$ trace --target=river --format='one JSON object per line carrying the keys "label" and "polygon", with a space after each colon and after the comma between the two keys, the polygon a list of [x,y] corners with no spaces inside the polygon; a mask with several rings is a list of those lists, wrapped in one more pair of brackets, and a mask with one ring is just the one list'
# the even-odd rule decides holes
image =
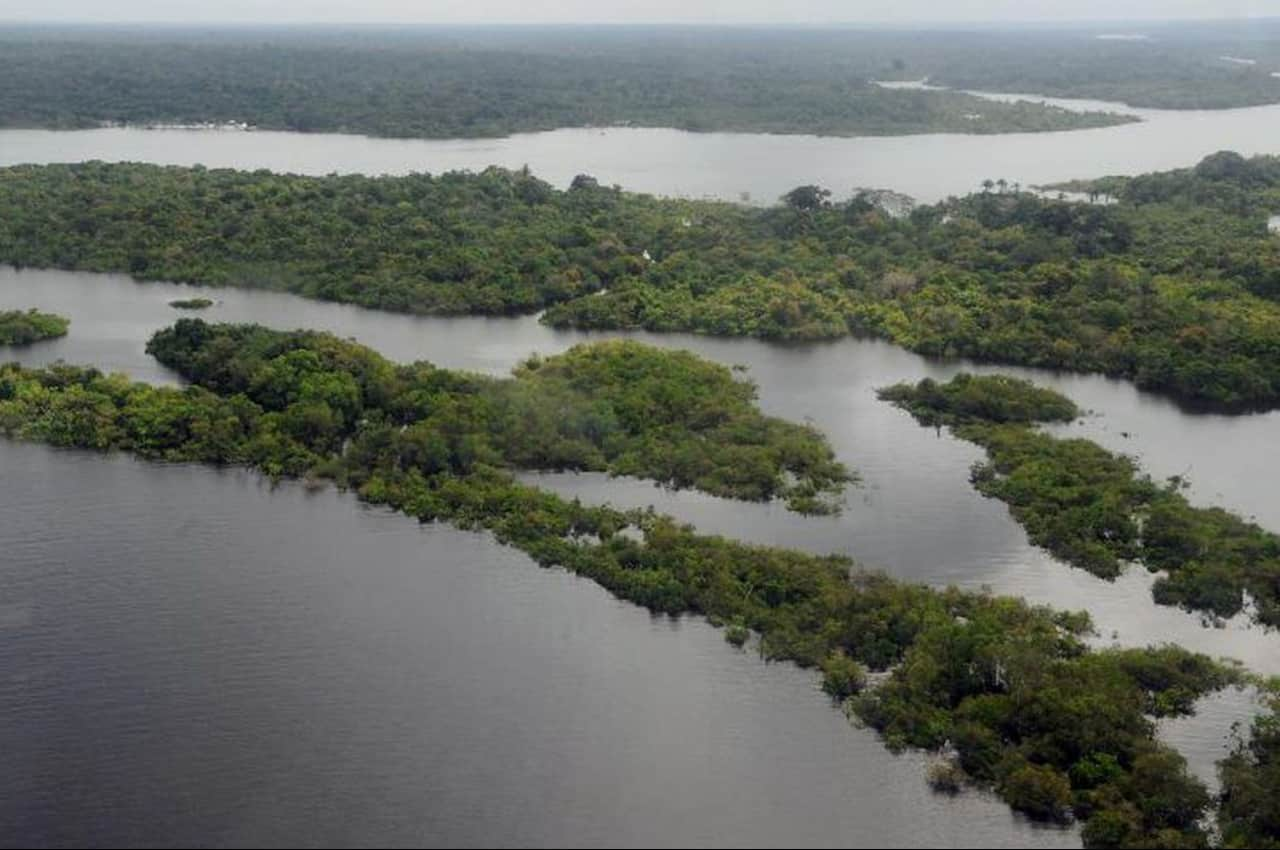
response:
{"label": "river", "polygon": [[1027,186],[1112,174],[1132,174],[1191,165],[1210,153],[1229,148],[1246,155],[1280,151],[1280,105],[1211,111],[1138,109],[1114,103],[983,93],[984,97],[1036,99],[1073,109],[1101,109],[1139,116],[1142,121],[1113,127],[1059,132],[985,135],[945,134],[847,138],[739,133],[702,133],[646,128],[568,129],[483,140],[380,139],[355,135],[119,128],[78,131],[0,130],[0,165],[91,160],[132,161],[321,174],[334,173],[397,174],[528,165],[538,176],[564,188],[579,173],[591,174],[603,183],[654,194],[771,203],[798,184],[817,183],[844,197],[857,187],[892,188],[925,203],[978,190],[984,179],[1004,179]]}
{"label": "river", "polygon": [[[1073,831],[1033,827],[987,796],[935,797],[925,788],[923,757],[889,755],[872,733],[853,728],[820,694],[812,675],[736,651],[698,620],[655,619],[573,576],[542,569],[484,536],[415,523],[334,492],[265,486],[256,476],[0,442],[0,627],[4,627],[0,738],[10,770],[0,772],[0,844],[535,845],[1076,846]],[[1112,585],[1064,566],[1029,544],[1002,504],[978,497],[966,480],[978,448],[923,428],[873,396],[877,386],[928,375],[943,379],[972,363],[931,361],[881,342],[851,339],[801,346],[641,332],[630,336],[746,366],[767,412],[815,423],[863,479],[840,516],[818,518],[593,475],[530,476],[559,492],[622,505],[654,505],[711,532],[852,557],[904,579],[991,589],[1093,614],[1102,645],[1172,641],[1280,674],[1280,639],[1239,622],[1208,629],[1195,616],[1151,604],[1150,578],[1136,569]],[[486,141],[402,141],[349,136],[115,129],[79,132],[0,131],[0,164],[101,158],[299,171],[389,173],[522,164],[562,186],[580,171],[645,192],[767,201],[799,183],[893,188],[926,200],[972,189],[988,176],[1030,183],[1186,165],[1221,147],[1260,153],[1280,131],[1280,106],[1209,113],[1141,111],[1143,124],[1057,134],[837,139],[622,129],[571,130]],[[1096,414],[1063,429],[1137,456],[1154,476],[1189,475],[1196,504],[1222,504],[1279,531],[1277,414],[1195,415],[1118,380],[1009,368],[1062,390]],[[387,314],[267,292],[199,289],[219,300],[204,318],[334,330],[394,357],[501,375],[531,352],[552,353],[601,334],[554,331],[532,319],[430,318]],[[62,358],[165,383],[176,379],[144,354],[145,339],[181,314],[166,303],[198,290],[110,275],[0,269],[0,309],[41,307],[73,318],[69,337],[0,354],[35,365]],[[1250,713],[1249,696],[1233,693],[1207,701],[1199,718],[1166,724],[1165,734],[1208,779],[1230,723]]]}
{"label": "river", "polygon": [[[20,736],[38,770],[66,771],[66,751],[82,752],[81,729],[62,716],[69,680],[45,667],[105,653],[140,677],[162,677],[139,692],[159,698],[96,717],[89,738],[131,741],[157,762],[136,768],[156,790],[169,782],[149,743],[167,740],[148,724],[180,703],[188,724],[204,723],[188,764],[221,763],[220,746],[255,769],[263,744],[241,745],[287,728],[289,714],[256,701],[279,699],[279,674],[291,699],[314,699],[299,716],[309,729],[374,712],[374,727],[340,753],[332,770],[363,775],[383,763],[382,782],[416,768],[405,795],[429,787],[493,797],[503,813],[493,824],[443,822],[438,800],[407,820],[359,834],[391,844],[448,834],[451,843],[481,844],[536,827],[533,843],[682,843],[1055,844],[1068,839],[992,812],[986,799],[926,800],[920,758],[889,759],[871,734],[851,728],[815,691],[812,676],[732,652],[714,631],[695,621],[657,621],[570,576],[543,572],[488,540],[357,508],[349,497],[286,486],[271,494],[250,474],[148,464],[1,442],[0,551],[17,552],[6,564],[15,707],[36,716]],[[622,505],[654,505],[710,532],[820,552],[840,551],[904,579],[981,588],[1093,614],[1104,645],[1172,641],[1280,674],[1280,638],[1239,622],[1207,629],[1197,617],[1151,603],[1149,575],[1135,569],[1113,585],[1063,565],[1029,544],[1002,504],[979,497],[966,481],[977,447],[925,429],[874,397],[874,388],[896,380],[949,376],[966,364],[931,361],[881,342],[859,339],[796,347],[691,335],[628,335],[747,367],[767,411],[817,424],[863,479],[837,517],[803,518],[774,505],[745,504],[598,475],[546,474],[527,477],[564,494]],[[484,688],[449,690],[450,707],[413,716],[426,682],[506,680],[511,655],[535,651],[538,640],[516,633],[528,623],[582,640],[575,650],[557,647],[549,664],[579,671],[579,688],[624,701],[657,699],[651,680],[619,685],[615,665],[572,655],[597,650],[652,659],[653,673],[681,682],[649,719],[678,737],[709,724],[749,724],[760,763],[784,762],[798,773],[789,782],[828,791],[772,803],[772,832],[754,823],[756,792],[696,794],[698,783],[739,785],[741,774],[721,764],[723,742],[705,741],[696,752],[700,774],[675,798],[664,767],[633,777],[662,826],[641,827],[616,811],[529,823],[529,777],[521,773],[460,777],[452,756],[423,759],[440,735],[477,741],[494,732]],[[176,380],[143,352],[148,335],[181,315],[167,301],[201,292],[217,298],[206,319],[325,329],[369,344],[390,357],[502,375],[530,352],[552,353],[601,335],[549,329],[532,319],[410,317],[250,290],[211,290],[86,273],[0,269],[0,309],[34,305],[72,318],[69,337],[3,353],[27,363],[90,362],[156,383]],[[1189,414],[1122,381],[1010,369],[1056,387],[1098,413],[1067,429],[1137,455],[1158,475],[1191,471],[1193,501],[1230,505],[1280,528],[1270,485],[1280,459],[1255,447],[1275,434],[1276,413],[1232,417]],[[548,768],[556,783],[625,783],[614,745],[644,749],[645,733],[603,748],[586,747],[551,709],[520,721],[548,747],[580,746],[582,762]],[[1169,724],[1168,736],[1209,780],[1229,725],[1252,710],[1248,696],[1231,693],[1207,702],[1200,718]],[[227,843],[332,833],[333,823],[306,812],[335,789],[301,782],[279,824],[227,834]],[[243,813],[233,808],[130,827],[153,837],[243,827]],[[17,796],[38,835],[56,821],[84,827],[67,809],[84,801],[30,788]],[[248,709],[218,690],[202,664],[235,672],[245,660],[246,629],[256,678],[240,683]],[[421,599],[419,633],[384,623],[381,594]],[[554,669],[525,677],[522,700],[563,705]],[[521,738],[482,746],[485,764],[542,758]],[[720,690],[722,704],[687,693],[726,679],[750,678],[753,698]],[[95,679],[86,704],[128,700],[129,691],[111,676]],[[869,815],[906,793],[924,813],[902,818]],[[437,668],[439,619],[448,624],[447,645],[462,656]],[[408,679],[398,703],[364,678]],[[423,743],[419,759],[399,754],[398,728]],[[192,582],[215,582],[220,594],[211,613]],[[309,743],[278,744],[304,763],[326,731]],[[196,800],[215,777],[188,776],[184,793]],[[333,647],[353,637],[370,645],[356,658]],[[674,818],[665,807],[688,804],[708,817]],[[73,586],[86,596],[78,609],[61,601]],[[786,729],[758,732],[771,710]],[[564,611],[597,623],[578,633]],[[107,605],[95,576],[121,597]],[[117,639],[133,647],[120,659],[109,648]],[[324,606],[349,605],[335,621]],[[855,796],[832,801],[833,784]],[[289,615],[273,615],[267,604],[289,606]],[[194,646],[201,662],[181,668]],[[401,710],[401,728],[381,718]],[[742,828],[700,832],[715,822]],[[809,741],[796,758],[795,737]],[[695,711],[683,700],[709,700]]]}

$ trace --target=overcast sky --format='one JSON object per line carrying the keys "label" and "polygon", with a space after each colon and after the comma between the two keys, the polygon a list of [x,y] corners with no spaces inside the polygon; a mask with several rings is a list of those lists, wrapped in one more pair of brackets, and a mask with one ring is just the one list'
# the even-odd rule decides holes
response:
{"label": "overcast sky", "polygon": [[1014,21],[1019,22],[1208,18],[1280,16],[1280,0],[0,0],[0,20],[18,21],[313,22],[517,23],[628,22],[816,23],[901,23]]}

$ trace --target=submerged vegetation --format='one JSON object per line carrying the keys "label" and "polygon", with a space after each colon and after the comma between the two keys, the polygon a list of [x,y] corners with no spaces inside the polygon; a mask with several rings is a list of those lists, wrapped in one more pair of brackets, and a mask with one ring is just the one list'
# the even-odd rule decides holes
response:
{"label": "submerged vegetation", "polygon": [[0,345],[27,345],[35,342],[66,335],[70,324],[70,319],[57,315],[32,309],[27,311],[0,311]]}
{"label": "submerged vegetation", "polygon": [[[635,451],[637,472],[667,481],[672,473],[645,451],[652,445],[678,449],[691,433],[712,433],[734,419],[743,421],[719,438],[754,444],[742,410],[750,394],[710,364],[625,343],[581,347],[564,356],[526,363],[513,381],[493,381],[420,364],[396,367],[366,349],[323,334],[182,321],[153,337],[149,350],[193,383],[184,389],[148,386],[83,368],[0,366],[0,431],[9,436],[98,450],[123,449],[158,458],[248,464],[272,475],[309,475],[351,488],[367,501],[389,505],[419,519],[487,530],[543,565],[568,568],[657,613],[702,615],[726,625],[735,644],[755,632],[762,656],[821,669],[825,689],[896,747],[954,748],[958,772],[951,778],[986,785],[1031,818],[1081,821],[1090,846],[1203,846],[1211,798],[1177,753],[1156,739],[1153,718],[1190,713],[1196,698],[1241,680],[1239,671],[1177,647],[1093,650],[1087,646],[1088,618],[983,593],[931,589],[851,568],[848,561],[706,537],[655,513],[585,506],[518,482],[503,467],[546,462],[550,446],[565,449],[558,460],[598,456],[606,464]],[[813,434],[798,435],[805,463],[830,471],[830,460]],[[513,427],[552,430],[536,439],[508,442]],[[867,688],[865,670],[888,671],[881,684]]]}
{"label": "submerged vegetation", "polygon": [[1176,478],[1160,485],[1141,473],[1134,461],[1083,439],[1063,439],[1035,430],[1034,422],[1068,421],[1076,416],[1075,405],[1055,392],[1002,376],[976,377],[963,374],[942,386],[931,380],[885,388],[880,396],[909,411],[922,425],[948,425],[958,437],[982,445],[989,459],[973,468],[971,481],[982,494],[1004,501],[1032,540],[1066,562],[1106,579],[1114,579],[1129,561],[1163,573],[1152,588],[1156,602],[1221,617],[1235,616],[1251,603],[1253,619],[1270,627],[1280,626],[1280,537],[1221,508],[1194,508],[1181,493],[1183,482]]}
{"label": "submerged vegetation", "polygon": [[215,303],[210,299],[201,297],[181,299],[171,300],[168,305],[176,309],[195,310],[207,309]]}
{"label": "submerged vegetation", "polygon": [[548,309],[543,320],[558,327],[637,328],[793,340],[871,333],[921,353],[1105,373],[1192,404],[1235,409],[1280,406],[1280,239],[1267,232],[1265,211],[1280,209],[1280,159],[1216,154],[1192,169],[1107,183],[1120,202],[1101,206],[1046,199],[994,182],[988,190],[894,217],[874,192],[835,203],[820,187],[800,187],[772,208],[654,198],[607,188],[582,175],[562,192],[522,171],[373,178],[353,176],[311,177],[124,164],[21,166],[0,171],[0,263],[129,273],[139,278],[275,288],[313,297],[406,312],[506,314]]}

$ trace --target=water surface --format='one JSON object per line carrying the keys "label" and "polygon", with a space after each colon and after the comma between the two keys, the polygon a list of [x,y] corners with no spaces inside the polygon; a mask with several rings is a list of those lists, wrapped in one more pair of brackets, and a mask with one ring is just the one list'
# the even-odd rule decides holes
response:
{"label": "water surface", "polygon": [[[862,475],[863,485],[848,492],[846,509],[838,517],[802,518],[775,504],[743,504],[690,492],[670,493],[643,482],[584,475],[545,475],[543,484],[587,500],[641,506],[652,504],[711,532],[824,553],[837,551],[903,578],[942,585],[985,586],[1056,606],[1090,609],[1106,638],[1133,645],[1166,640],[1241,659],[1265,672],[1280,674],[1280,638],[1238,622],[1226,628],[1204,628],[1199,616],[1152,604],[1148,593],[1152,576],[1136,569],[1112,584],[1061,564],[1028,541],[1003,504],[977,495],[968,482],[968,468],[983,456],[976,446],[916,425],[910,417],[875,398],[877,388],[899,380],[946,379],[964,368],[995,372],[995,367],[926,359],[881,341],[852,339],[794,346],[681,334],[610,334],[552,330],[530,317],[511,319],[409,317],[308,300],[281,293],[229,289],[209,290],[219,303],[199,314],[209,321],[254,321],[278,328],[318,328],[356,339],[397,361],[428,360],[443,366],[503,375],[530,353],[552,354],[586,340],[625,335],[656,345],[689,349],[722,363],[745,365],[767,413],[812,422],[828,435],[839,457]],[[1280,531],[1280,507],[1272,483],[1280,477],[1280,452],[1260,451],[1280,435],[1280,413],[1234,416],[1193,414],[1120,380],[1027,369],[1003,369],[1060,389],[1093,413],[1059,432],[1084,436],[1137,457],[1157,478],[1182,473],[1192,481],[1191,498],[1200,505],[1221,504]],[[127,372],[148,382],[177,380],[144,352],[146,339],[181,315],[166,302],[195,293],[195,287],[139,282],[117,275],[0,269],[0,309],[35,306],[71,317],[69,336],[9,353],[24,362],[38,365],[59,359]]]}
{"label": "water surface", "polygon": [[1188,166],[1217,150],[1232,149],[1246,155],[1280,152],[1280,105],[1224,110],[1152,110],[1105,102],[982,92],[982,96],[1000,99],[1032,99],[1070,108],[1120,112],[1141,117],[1141,122],[1112,127],[1047,133],[951,134],[850,138],[740,133],[701,133],[649,128],[566,129],[483,140],[383,139],[351,135],[112,128],[80,131],[0,130],[0,165],[101,160],[256,169],[313,174],[342,173],[386,174],[529,166],[537,175],[563,188],[580,172],[637,191],[673,196],[704,197],[770,203],[797,185],[817,182],[843,197],[857,187],[892,188],[926,202],[978,190],[985,179],[1005,179],[1027,186],[1112,174],[1132,174]]}
{"label": "water surface", "polygon": [[[870,733],[853,729],[817,691],[811,675],[731,650],[715,630],[695,620],[654,619],[582,579],[546,570],[483,536],[417,524],[329,491],[270,490],[251,472],[160,465],[0,441],[1,682],[0,737],[11,770],[0,775],[0,844],[388,844],[958,846],[1074,846],[1074,833],[1032,828],[980,794],[949,801],[926,791],[921,756],[894,758]],[[816,423],[864,480],[839,517],[802,518],[776,505],[752,505],[595,475],[534,475],[542,485],[591,501],[657,506],[709,532],[819,552],[841,551],[903,579],[991,589],[1094,615],[1101,645],[1172,641],[1280,674],[1280,640],[1240,623],[1205,629],[1197,617],[1152,604],[1149,575],[1135,569],[1113,585],[1066,567],[1030,545],[1003,505],[976,495],[966,478],[979,449],[928,429],[874,398],[875,388],[896,380],[950,376],[967,364],[931,361],[877,340],[782,346],[747,340],[639,333],[628,336],[746,366],[767,412]],[[502,375],[531,352],[552,353],[603,334],[553,331],[532,319],[425,318],[388,314],[257,290],[211,290],[85,273],[0,269],[0,309],[38,307],[71,317],[70,336],[20,349],[0,349],[0,357],[36,365],[62,359],[127,372],[144,381],[177,381],[144,352],[147,337],[182,314],[166,302],[200,293],[217,299],[205,319],[326,329],[371,345],[390,357]],[[1008,369],[1054,386],[1097,413],[1064,429],[1137,454],[1156,475],[1189,473],[1196,502],[1227,504],[1279,530],[1277,414],[1232,417],[1189,414],[1122,381]],[[1249,696],[1230,693],[1206,702],[1201,717],[1164,724],[1165,734],[1208,780],[1230,724],[1254,711]]]}
{"label": "water surface", "polygon": [[585,580],[542,568],[485,536],[417,523],[332,492],[311,493],[289,483],[273,491],[250,472],[176,466],[0,441],[0,718],[0,845],[7,846],[767,846],[1076,846],[1071,831],[1036,828],[982,794],[946,799],[926,790],[922,756],[891,756],[871,733],[852,728],[818,691],[813,677],[789,665],[766,665],[700,621],[654,618]]}

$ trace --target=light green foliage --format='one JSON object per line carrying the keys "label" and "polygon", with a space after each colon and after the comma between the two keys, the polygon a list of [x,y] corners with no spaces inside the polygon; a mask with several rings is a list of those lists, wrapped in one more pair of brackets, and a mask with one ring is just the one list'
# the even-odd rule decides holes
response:
{"label": "light green foliage", "polygon": [[69,320],[61,316],[31,309],[27,311],[0,311],[0,345],[26,345],[39,341],[66,335],[70,324]]}

